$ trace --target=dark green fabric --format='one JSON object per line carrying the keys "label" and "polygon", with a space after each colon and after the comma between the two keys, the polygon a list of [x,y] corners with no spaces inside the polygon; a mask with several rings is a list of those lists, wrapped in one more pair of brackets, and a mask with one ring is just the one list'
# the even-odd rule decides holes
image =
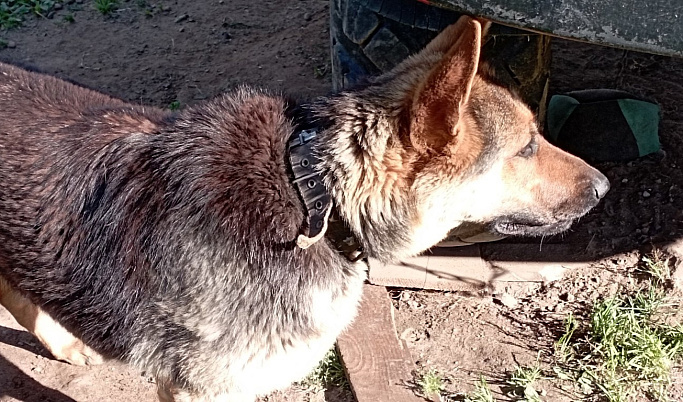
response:
{"label": "dark green fabric", "polygon": [[637,98],[633,95],[622,91],[598,89],[572,92],[567,94],[553,96],[548,104],[547,120],[549,140],[561,148],[590,162],[619,161],[628,161],[658,151],[660,147],[658,135],[659,108],[656,104]]}
{"label": "dark green fabric", "polygon": [[629,125],[623,115],[619,105],[615,100],[605,102],[595,102],[578,105],[567,119],[558,136],[555,144],[563,149],[590,162],[615,161],[627,161],[639,157],[638,145],[632,133]]}
{"label": "dark green fabric", "polygon": [[580,103],[575,99],[569,96],[563,95],[555,95],[550,100],[547,112],[548,136],[552,141],[556,141],[560,133],[563,126],[574,110]]}
{"label": "dark green fabric", "polygon": [[659,107],[652,103],[629,99],[620,99],[619,102],[622,112],[629,125],[638,145],[639,151],[639,156],[644,156],[656,152],[660,149],[660,144],[658,135],[659,115]]}

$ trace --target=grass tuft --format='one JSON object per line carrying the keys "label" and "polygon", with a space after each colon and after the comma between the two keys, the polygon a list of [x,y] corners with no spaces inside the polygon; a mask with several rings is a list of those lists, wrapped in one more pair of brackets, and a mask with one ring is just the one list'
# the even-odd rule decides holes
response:
{"label": "grass tuft", "polygon": [[331,386],[341,387],[346,389],[350,388],[343,366],[336,350],[333,348],[328,352],[318,365],[305,379],[301,381],[301,384],[308,388],[312,388],[318,390],[324,390]]}
{"label": "grass tuft", "polygon": [[539,364],[537,363],[531,366],[525,367],[517,366],[507,383],[514,387],[513,393],[512,397],[519,397],[524,398],[518,401],[529,402],[541,402],[541,394],[536,390],[535,385],[537,381],[543,378],[541,369]]}
{"label": "grass tuft", "polygon": [[417,384],[420,388],[423,394],[427,396],[435,394],[440,394],[444,387],[443,380],[442,376],[435,369],[431,369],[426,372],[422,374],[420,378],[417,382]]}
{"label": "grass tuft", "polygon": [[571,311],[565,320],[565,332],[555,344],[555,356],[560,362],[565,363],[570,360],[574,353],[574,350],[571,342],[578,325],[576,320]]}
{"label": "grass tuft", "polygon": [[662,251],[655,249],[650,256],[643,256],[641,259],[643,263],[643,267],[640,269],[651,277],[656,285],[661,285],[671,280],[670,259],[664,255]]}
{"label": "grass tuft", "polygon": [[31,14],[39,16],[44,18],[52,9],[54,7],[55,1],[51,0],[7,0],[3,1],[0,1],[0,29],[11,29],[22,25],[24,21],[25,16]]}
{"label": "grass tuft", "polygon": [[656,401],[668,401],[667,390],[671,382],[670,371],[675,362],[683,356],[683,325],[673,326],[665,323],[668,308],[674,307],[668,303],[663,291],[652,286],[631,296],[613,297],[597,302],[591,312],[585,339],[572,341],[576,325],[571,316],[567,320],[565,335],[558,341],[555,348],[558,360],[570,371],[554,368],[560,379],[572,379],[580,386],[584,394],[589,394],[595,391],[601,393],[609,402],[626,402],[646,396]]}
{"label": "grass tuft", "polygon": [[496,402],[496,401],[488,384],[483,376],[479,380],[475,385],[475,389],[469,394],[464,398],[464,402]]}
{"label": "grass tuft", "polygon": [[171,111],[175,111],[179,110],[181,105],[179,101],[175,100],[177,101],[174,101],[169,104],[169,108]]}
{"label": "grass tuft", "polygon": [[109,15],[118,9],[118,0],[94,0],[95,7],[101,14],[106,16]]}

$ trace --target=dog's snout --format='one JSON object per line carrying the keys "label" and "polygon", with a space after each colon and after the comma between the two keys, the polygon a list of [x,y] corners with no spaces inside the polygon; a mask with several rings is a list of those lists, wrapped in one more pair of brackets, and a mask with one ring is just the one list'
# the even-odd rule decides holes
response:
{"label": "dog's snout", "polygon": [[596,198],[599,200],[603,198],[610,189],[610,183],[606,176],[599,172],[597,174],[593,179],[593,186]]}

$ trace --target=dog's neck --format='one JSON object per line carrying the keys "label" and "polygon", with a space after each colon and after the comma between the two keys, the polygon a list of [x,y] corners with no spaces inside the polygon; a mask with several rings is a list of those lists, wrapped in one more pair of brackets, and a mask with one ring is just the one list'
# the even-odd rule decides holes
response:
{"label": "dog's neck", "polygon": [[310,106],[312,113],[308,120],[321,125],[311,151],[320,159],[318,170],[342,220],[346,223],[369,256],[386,260],[399,259],[407,256],[411,241],[411,226],[415,219],[411,207],[409,173],[414,162],[397,143],[397,116],[391,112],[393,106],[391,101],[372,99],[366,100],[367,94],[344,93],[337,96],[322,100]]}
{"label": "dog's neck", "polygon": [[339,214],[331,196],[325,187],[320,171],[320,159],[312,150],[316,137],[317,129],[307,129],[296,131],[288,141],[288,157],[293,177],[293,183],[298,192],[306,211],[306,224],[304,229],[297,239],[299,247],[306,248],[325,237],[329,240],[332,245],[351,262],[355,262],[364,258],[365,254],[363,248]]}

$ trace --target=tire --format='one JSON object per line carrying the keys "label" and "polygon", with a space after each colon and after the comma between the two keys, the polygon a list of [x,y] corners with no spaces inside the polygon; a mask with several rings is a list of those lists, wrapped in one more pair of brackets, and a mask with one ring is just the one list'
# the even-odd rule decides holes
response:
{"label": "tire", "polygon": [[[350,87],[363,81],[364,77],[375,75],[388,71],[408,56],[420,50],[444,28],[458,19],[460,14],[450,10],[442,9],[413,0],[331,0],[330,11],[332,78],[335,91]],[[494,69],[497,80],[518,93],[522,98],[539,116],[543,116],[550,66],[550,37],[494,24],[490,29],[488,39],[482,50],[482,56]]]}

